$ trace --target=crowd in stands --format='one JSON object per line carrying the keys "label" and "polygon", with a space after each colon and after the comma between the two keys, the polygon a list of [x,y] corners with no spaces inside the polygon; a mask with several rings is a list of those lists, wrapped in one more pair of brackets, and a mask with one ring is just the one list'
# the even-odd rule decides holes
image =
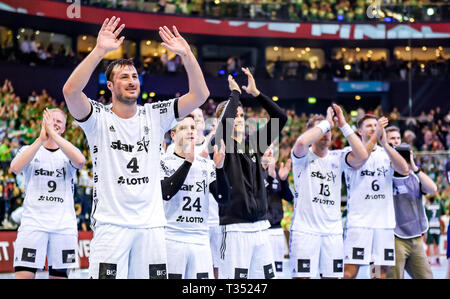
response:
{"label": "crowd in stands", "polygon": [[[17,228],[18,223],[14,219],[14,213],[20,211],[23,202],[25,189],[23,175],[14,175],[9,167],[11,161],[15,156],[21,146],[31,144],[39,135],[42,122],[42,114],[45,107],[57,107],[67,112],[64,101],[59,103],[47,93],[45,89],[39,92],[33,91],[28,98],[21,98],[15,95],[13,85],[10,81],[6,80],[0,87],[0,205],[0,228],[9,229]],[[346,114],[349,124],[355,126],[357,118],[365,113],[372,113],[378,116],[387,116],[390,120],[390,124],[399,126],[403,133],[403,141],[411,145],[418,157],[417,161],[426,172],[434,179],[438,186],[438,192],[432,196],[442,201],[449,209],[450,199],[450,187],[445,178],[445,166],[449,157],[450,143],[450,111],[442,111],[439,106],[430,111],[423,111],[418,117],[408,118],[402,117],[396,108],[389,112],[382,112],[380,106],[373,111],[365,111],[361,108],[357,110],[359,116],[351,116],[348,110]],[[69,113],[64,137],[81,150],[86,159],[86,163],[83,169],[79,170],[75,186],[75,207],[80,230],[89,230],[89,217],[91,209],[93,179],[92,175],[92,163],[87,143],[83,131],[76,124]],[[297,138],[305,129],[307,120],[312,116],[304,113],[298,114],[293,110],[287,110],[288,121],[282,132],[279,144],[279,162],[289,160],[291,148]],[[267,121],[267,113],[263,110],[246,107],[246,117],[249,131],[261,126]],[[346,140],[336,129],[333,133],[332,149],[339,149],[346,146]],[[213,99],[209,99],[202,107],[206,118],[214,116],[217,103]],[[292,205],[285,203],[285,214],[284,227],[289,228]],[[106,104],[107,100],[102,96],[99,101]],[[166,139],[169,144],[170,138],[167,133]]]}
{"label": "crowd in stands", "polygon": [[[221,18],[232,18],[266,20],[313,21],[346,21],[350,22],[365,21],[379,21],[384,22],[384,17],[391,13],[401,14],[403,18],[395,18],[399,22],[409,22],[411,17],[416,21],[445,20],[450,17],[448,5],[445,1],[421,0],[388,0],[381,3],[380,10],[385,14],[367,13],[369,7],[375,3],[371,0],[245,0],[241,1],[235,0],[81,0],[82,4],[115,9],[152,12],[183,15],[203,16]],[[432,13],[428,11],[429,7],[433,9]]]}

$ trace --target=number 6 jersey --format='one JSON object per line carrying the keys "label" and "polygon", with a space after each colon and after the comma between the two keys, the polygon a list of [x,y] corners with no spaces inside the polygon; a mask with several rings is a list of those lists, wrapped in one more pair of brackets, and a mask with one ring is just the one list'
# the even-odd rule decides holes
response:
{"label": "number 6 jersey", "polygon": [[[77,234],[77,227],[73,195],[73,179],[76,173],[76,169],[71,165],[70,161],[61,149],[51,150],[45,148],[41,146],[35,155],[33,159],[23,170],[25,178],[26,193],[23,206],[24,208],[19,231],[24,230],[37,230],[54,233],[69,234]],[[28,145],[21,148],[17,156],[21,155],[25,149],[29,147]]]}
{"label": "number 6 jersey", "polygon": [[320,157],[313,153],[311,146],[304,157],[298,158],[291,151],[292,165],[296,195],[294,206],[294,214],[290,230],[321,234],[342,234],[342,220],[340,208],[341,198],[342,173],[345,168],[349,167],[345,161],[347,152],[340,150],[329,151],[326,157]]}
{"label": "number 6 jersey", "polygon": [[346,227],[382,228],[387,229],[391,229],[395,228],[395,214],[393,202],[393,171],[389,157],[382,147],[376,146],[375,150],[371,152],[369,158],[358,170],[352,169],[345,170],[345,175],[347,186],[347,204],[348,210]]}
{"label": "number 6 jersey", "polygon": [[111,111],[111,105],[105,106],[95,101],[90,100],[92,107],[91,113],[85,121],[77,121],[85,133],[89,144],[93,167],[93,178],[94,182],[93,197],[93,205],[91,215],[91,223],[93,227],[103,224],[110,224],[133,228],[148,228],[165,226],[166,222],[163,209],[159,167],[160,169],[160,147],[165,133],[176,124],[178,98],[170,100],[138,106],[136,113],[133,117],[126,119],[121,118]]}

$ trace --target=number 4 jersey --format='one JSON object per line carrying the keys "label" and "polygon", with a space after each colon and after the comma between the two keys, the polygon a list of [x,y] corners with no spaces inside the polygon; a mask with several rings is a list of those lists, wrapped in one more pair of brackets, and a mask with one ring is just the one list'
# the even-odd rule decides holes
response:
{"label": "number 4 jersey", "polygon": [[[32,160],[23,171],[25,178],[26,193],[23,206],[24,206],[21,222],[19,230],[39,230],[53,233],[70,234],[77,234],[77,229],[76,218],[74,206],[73,191],[73,179],[76,173],[76,169],[71,165],[70,161],[61,149],[55,150],[50,150],[41,146]],[[24,146],[19,151],[18,156],[22,154],[25,149],[30,146]]]}
{"label": "number 4 jersey", "polygon": [[160,147],[165,133],[176,124],[178,99],[159,102],[137,107],[136,113],[133,117],[126,119],[121,118],[111,111],[111,105],[105,106],[95,101],[90,100],[92,107],[91,113],[85,122],[76,122],[83,128],[89,144],[94,174],[93,205],[91,215],[91,223],[93,227],[103,224],[112,224],[124,227],[135,228],[149,228],[165,226],[166,222],[163,208],[159,168],[160,164]]}
{"label": "number 4 jersey", "polygon": [[389,157],[382,147],[376,146],[375,150],[371,152],[369,158],[362,167],[357,170],[353,169],[349,169],[345,170],[345,175],[347,186],[347,207],[348,211],[346,227],[355,227],[391,229],[395,228],[395,214],[393,202],[393,171]]}
{"label": "number 4 jersey", "polygon": [[[182,187],[170,200],[164,200],[164,209],[167,220],[166,235],[167,239],[183,242],[199,244],[209,243],[209,229],[208,225],[210,192],[209,189],[210,184],[216,180],[216,172],[214,162],[211,160],[196,156]],[[165,154],[161,161],[161,177],[170,177],[183,164],[185,160],[175,154]]]}
{"label": "number 4 jersey", "polygon": [[345,168],[349,167],[345,161],[347,152],[340,150],[329,151],[326,157],[320,157],[314,154],[310,148],[304,157],[298,158],[291,151],[292,164],[296,194],[294,209],[294,216],[292,221],[291,230],[310,233],[325,234],[342,234],[342,220],[340,208],[341,198],[342,173]]}

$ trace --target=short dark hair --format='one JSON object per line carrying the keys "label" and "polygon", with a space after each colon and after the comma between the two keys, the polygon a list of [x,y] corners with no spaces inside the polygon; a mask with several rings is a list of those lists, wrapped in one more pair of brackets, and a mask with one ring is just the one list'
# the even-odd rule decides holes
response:
{"label": "short dark hair", "polygon": [[361,128],[362,125],[365,120],[369,119],[373,119],[377,120],[377,117],[375,115],[371,114],[366,114],[360,118],[357,122],[357,127],[360,128]]}
{"label": "short dark hair", "polygon": [[318,121],[321,121],[326,119],[324,115],[320,114],[316,114],[311,118],[309,119],[306,125],[306,128],[307,130],[310,129],[316,125],[314,124]]}
{"label": "short dark hair", "polygon": [[105,73],[108,81],[113,81],[114,73],[113,71],[116,66],[122,66],[120,67],[127,66],[135,66],[132,58],[128,59],[120,59],[112,61],[107,67]]}
{"label": "short dark hair", "polygon": [[401,134],[400,131],[400,129],[396,126],[390,126],[386,128],[385,129],[386,133],[393,132],[399,132],[397,133]]}

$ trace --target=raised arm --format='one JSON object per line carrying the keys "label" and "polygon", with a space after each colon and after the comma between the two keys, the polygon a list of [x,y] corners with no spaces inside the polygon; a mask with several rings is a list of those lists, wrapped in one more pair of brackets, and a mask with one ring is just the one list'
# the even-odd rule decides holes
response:
{"label": "raised arm", "polygon": [[[181,188],[188,174],[194,160],[194,142],[191,142],[189,149],[185,154],[185,160],[182,165],[178,168],[176,172],[169,177],[164,178],[161,182],[161,185],[163,200],[170,200]],[[162,159],[160,163],[163,163]]]}
{"label": "raised arm", "polygon": [[83,155],[80,150],[71,143],[61,136],[54,130],[54,126],[52,117],[50,112],[46,109],[44,112],[44,123],[45,129],[49,138],[52,138],[54,142],[58,145],[63,152],[69,159],[71,163],[75,168],[79,169],[83,168],[86,161],[85,157]]}
{"label": "raised arm", "polygon": [[189,45],[183,37],[179,33],[176,27],[173,25],[173,33],[165,26],[159,28],[159,34],[163,41],[161,45],[170,51],[180,56],[182,60],[188,76],[189,88],[188,93],[179,98],[178,106],[179,116],[183,118],[204,103],[210,94],[201,69]]}
{"label": "raised arm", "polygon": [[335,109],[336,113],[335,119],[337,123],[339,128],[349,143],[352,150],[347,156],[347,163],[354,168],[359,167],[365,163],[369,156],[366,149],[361,140],[355,133],[348,123],[346,121],[342,110],[340,106],[333,104],[333,108]]}
{"label": "raised arm", "polygon": [[63,93],[68,108],[73,117],[78,120],[82,120],[88,116],[92,108],[87,97],[83,92],[83,91],[95,69],[107,53],[116,49],[122,44],[124,37],[117,39],[120,33],[123,29],[125,25],[123,23],[119,28],[115,29],[120,22],[120,18],[113,17],[110,19],[105,19],[97,38],[97,44],[93,50],[77,67],[73,72],[63,87]]}
{"label": "raised arm", "polygon": [[413,151],[411,151],[410,158],[410,167],[413,172],[417,175],[421,184],[421,191],[424,193],[428,194],[432,194],[436,192],[438,188],[434,181],[425,173],[419,168],[416,165],[414,158]]}
{"label": "raised arm", "polygon": [[299,136],[295,143],[293,147],[293,152],[296,158],[300,158],[305,156],[308,152],[309,147],[318,139],[324,134],[331,130],[334,125],[332,117],[333,113],[332,109],[330,106],[327,110],[327,115],[325,120],[320,121],[320,123],[304,132],[303,134]]}
{"label": "raised arm", "polygon": [[382,145],[390,159],[392,167],[394,170],[402,175],[406,175],[409,174],[410,170],[408,164],[405,160],[396,150],[391,147],[387,141],[385,129],[383,127],[383,132],[381,137],[379,139],[380,144]]}
{"label": "raised arm", "polygon": [[216,168],[216,180],[210,183],[209,188],[210,191],[218,203],[224,204],[230,200],[230,187],[228,179],[223,167],[225,156],[225,144],[223,140],[221,140],[221,147],[219,151],[217,144],[214,147],[214,153],[213,160],[215,164]]}
{"label": "raised arm", "polygon": [[40,135],[31,145],[18,155],[12,160],[10,165],[11,171],[17,175],[32,161],[37,152],[44,142],[48,140],[48,136],[45,129],[44,122],[42,124]]}
{"label": "raised arm", "polygon": [[242,68],[242,71],[247,75],[248,79],[248,86],[242,86],[242,89],[253,96],[268,113],[270,118],[268,122],[264,127],[260,129],[255,133],[253,133],[257,135],[250,136],[250,139],[257,137],[258,141],[258,148],[261,153],[264,153],[267,149],[279,136],[283,128],[287,121],[287,116],[283,110],[273,101],[268,97],[259,91],[256,85],[255,79],[248,68]]}

